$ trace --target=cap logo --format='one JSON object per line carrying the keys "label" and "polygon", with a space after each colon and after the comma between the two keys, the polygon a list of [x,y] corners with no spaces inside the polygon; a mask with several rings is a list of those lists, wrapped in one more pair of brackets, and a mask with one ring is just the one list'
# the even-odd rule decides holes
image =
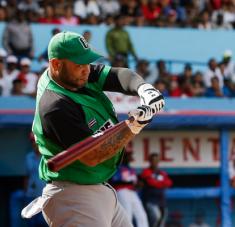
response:
{"label": "cap logo", "polygon": [[79,39],[82,45],[85,49],[89,48],[89,46],[87,42],[84,37],[79,37]]}

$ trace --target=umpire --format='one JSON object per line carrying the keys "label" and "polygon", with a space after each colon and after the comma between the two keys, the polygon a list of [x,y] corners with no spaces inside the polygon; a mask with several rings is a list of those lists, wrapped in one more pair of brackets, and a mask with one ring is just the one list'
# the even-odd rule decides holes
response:
{"label": "umpire", "polygon": [[[102,91],[113,91],[133,95],[139,94],[141,98],[141,109],[144,114],[137,116],[135,121],[128,126],[133,134],[138,134],[141,130],[164,105],[164,98],[152,85],[146,84],[140,76],[126,68],[114,68],[100,64],[94,65],[90,64],[102,56],[94,51],[81,35],[71,32],[61,32],[52,37],[48,47],[49,67],[40,78],[37,89],[36,108],[33,125],[33,132],[42,157],[39,167],[39,177],[47,183],[41,195],[22,210],[22,217],[29,218],[41,211],[48,225],[54,227],[64,226],[69,227],[75,226],[88,227],[94,226],[99,227],[128,227],[132,226],[116,197],[116,192],[107,182],[115,172],[120,162],[123,151],[119,150],[112,158],[108,158],[103,162],[93,167],[88,166],[78,161],[57,172],[52,172],[48,169],[47,160],[68,147],[112,126],[118,122],[112,104]],[[135,115],[136,110],[132,110],[129,115]]]}

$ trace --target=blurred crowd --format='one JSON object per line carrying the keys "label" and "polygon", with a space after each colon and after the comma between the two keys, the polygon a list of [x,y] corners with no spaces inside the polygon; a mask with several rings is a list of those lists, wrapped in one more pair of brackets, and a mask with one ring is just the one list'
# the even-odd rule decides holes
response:
{"label": "blurred crowd", "polygon": [[[231,59],[232,57],[232,53],[230,50],[226,50],[219,61],[214,58],[209,59],[207,66],[205,71],[193,71],[192,64],[186,63],[182,72],[180,73],[175,73],[171,72],[167,69],[167,65],[166,61],[162,60],[158,60],[155,64],[150,64],[150,62],[144,59],[141,59],[137,61],[135,69],[137,73],[143,77],[147,82],[152,84],[166,97],[235,97],[235,67],[234,63]],[[117,57],[113,64],[116,66],[124,66],[125,62],[123,58]]]}
{"label": "blurred crowd", "polygon": [[[221,61],[217,61],[215,58],[211,58],[208,62],[207,68],[203,71],[194,71],[192,65],[186,63],[182,72],[180,73],[175,73],[168,71],[167,62],[163,60],[159,60],[154,63],[151,63],[144,59],[137,59],[134,69],[137,73],[143,77],[147,82],[152,84],[166,97],[228,97],[232,98],[235,97],[235,63],[231,60],[232,56],[232,52],[230,50],[226,50],[221,58]],[[32,62],[30,58],[26,57],[19,58],[14,55],[7,55],[3,49],[0,49],[0,96],[24,95],[28,95],[32,97],[36,96],[36,86],[41,73],[48,67],[48,63],[45,60],[41,65],[42,67],[40,71],[34,72],[31,68]],[[115,55],[113,59],[110,63],[112,66],[119,67],[126,67],[127,65],[126,58],[121,55]],[[43,58],[43,54],[37,59],[39,60]],[[45,50],[45,58],[46,59],[47,55]]]}
{"label": "blurred crowd", "polygon": [[235,22],[235,0],[111,0],[59,0],[55,1],[51,0],[2,0],[0,8],[0,21],[8,21],[12,20],[18,11],[23,11],[28,22],[39,23],[64,24],[68,25],[89,24],[95,25],[103,23],[109,25],[113,24],[116,16],[121,15],[125,16],[125,21],[126,25],[141,26],[174,27],[193,27],[203,29],[218,29],[222,28],[229,29],[233,29]]}

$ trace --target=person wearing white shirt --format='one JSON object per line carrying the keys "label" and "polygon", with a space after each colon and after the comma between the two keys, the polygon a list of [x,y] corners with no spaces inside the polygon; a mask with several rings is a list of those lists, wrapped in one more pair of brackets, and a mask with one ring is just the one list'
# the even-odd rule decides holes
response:
{"label": "person wearing white shirt", "polygon": [[94,0],[76,0],[74,4],[74,14],[82,19],[86,19],[88,16],[92,14],[93,15],[98,16],[100,15],[100,11],[97,2]]}
{"label": "person wearing white shirt", "polygon": [[208,64],[208,68],[206,72],[205,71],[203,79],[206,87],[211,87],[211,80],[215,75],[219,80],[219,84],[221,88],[224,86],[224,79],[222,74],[218,66],[217,67],[217,63],[215,59],[213,58],[209,60]]}
{"label": "person wearing white shirt", "polygon": [[27,95],[34,95],[34,94],[36,91],[36,87],[38,80],[38,76],[34,73],[30,72],[30,70],[31,60],[27,58],[22,58],[20,62],[20,66],[21,70],[18,76],[19,79],[23,80],[24,84],[25,84],[23,89],[23,93]]}
{"label": "person wearing white shirt", "polygon": [[234,152],[229,163],[229,176],[231,187],[235,188],[235,154]]}
{"label": "person wearing white shirt", "polygon": [[6,69],[3,70],[3,76],[2,80],[4,81],[4,86],[2,90],[2,96],[9,96],[11,95],[11,91],[13,86],[13,81],[17,78],[19,71],[17,68],[17,64],[18,60],[16,56],[12,55],[11,55],[6,58]]}
{"label": "person wearing white shirt", "polygon": [[97,1],[99,6],[101,10],[102,17],[104,17],[104,18],[108,15],[116,15],[118,14],[120,9],[120,5],[119,1],[115,0],[99,0]]}
{"label": "person wearing white shirt", "polygon": [[235,64],[232,60],[232,51],[230,50],[226,50],[223,55],[223,63],[225,64],[224,75],[226,79],[230,79],[233,82],[235,82]]}

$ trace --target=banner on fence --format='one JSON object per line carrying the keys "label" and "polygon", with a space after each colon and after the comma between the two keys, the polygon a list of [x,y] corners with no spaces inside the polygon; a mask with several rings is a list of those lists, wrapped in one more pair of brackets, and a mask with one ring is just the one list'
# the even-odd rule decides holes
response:
{"label": "banner on fence", "polygon": [[[135,167],[146,167],[148,162],[147,161],[149,154],[155,152],[159,153],[161,161],[160,164],[161,167],[194,167],[213,168],[219,166],[220,151],[219,138],[219,132],[213,131],[147,131],[143,131],[132,141],[131,146],[134,152],[134,162],[131,164]],[[235,133],[230,133],[230,140],[229,151],[230,155],[229,159],[235,151]]]}

